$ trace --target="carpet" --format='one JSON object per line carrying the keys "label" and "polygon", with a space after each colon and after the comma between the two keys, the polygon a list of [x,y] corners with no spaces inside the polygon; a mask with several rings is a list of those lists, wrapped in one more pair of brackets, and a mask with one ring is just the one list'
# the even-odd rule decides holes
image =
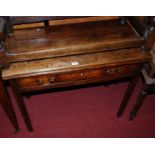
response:
{"label": "carpet", "polygon": [[146,99],[136,118],[131,122],[128,120],[128,116],[131,109],[142,86],[142,81],[140,80],[137,85],[135,89],[123,116],[121,118],[117,118],[116,115],[118,109],[122,98],[127,87],[128,82],[123,82],[116,84],[112,84],[108,86],[100,85],[88,87],[73,89],[58,91],[49,91],[46,93],[39,93],[32,95],[32,97],[28,99],[24,97],[28,111],[34,127],[34,132],[28,132],[22,118],[19,110],[16,104],[14,97],[10,88],[8,88],[18,120],[20,128],[20,133],[13,133],[14,129],[0,106],[0,136],[5,138],[10,137],[15,138],[24,138],[28,137],[35,138],[35,137],[40,138],[44,137],[53,138],[118,138],[122,138],[155,137],[155,95],[149,95]]}

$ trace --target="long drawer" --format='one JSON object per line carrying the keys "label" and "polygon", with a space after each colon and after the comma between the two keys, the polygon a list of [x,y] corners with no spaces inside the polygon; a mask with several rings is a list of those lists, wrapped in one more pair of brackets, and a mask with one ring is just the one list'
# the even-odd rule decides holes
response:
{"label": "long drawer", "polygon": [[111,80],[123,77],[126,77],[131,75],[134,74],[138,66],[138,64],[132,64],[130,65],[126,65],[111,67],[105,67],[88,69],[84,69],[68,71],[62,71],[59,73],[52,73],[44,75],[39,75],[31,77],[27,77],[19,78],[16,79],[19,86],[21,90],[26,91],[30,91],[38,89],[39,90],[49,88],[61,87],[83,84],[102,81]]}

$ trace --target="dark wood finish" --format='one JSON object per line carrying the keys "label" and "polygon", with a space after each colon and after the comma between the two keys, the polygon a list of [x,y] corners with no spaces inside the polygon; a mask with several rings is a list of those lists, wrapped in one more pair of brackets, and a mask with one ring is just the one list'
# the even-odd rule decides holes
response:
{"label": "dark wood finish", "polygon": [[[133,90],[135,84],[136,84],[139,74],[137,74],[137,69],[140,70],[139,66],[140,64],[150,60],[150,56],[149,53],[141,52],[141,49],[129,49],[127,50],[119,50],[95,53],[82,55],[63,57],[54,58],[42,60],[23,62],[12,63],[8,69],[4,69],[2,75],[4,79],[14,79],[10,81],[15,85],[18,86],[18,93],[24,91],[33,91],[46,89],[50,88],[63,87],[83,84],[90,83],[105,81],[127,77],[133,77],[126,94],[128,95],[123,98],[128,98],[123,101],[123,109],[121,106],[121,114],[123,111]],[[25,104],[21,100],[21,93],[20,96],[20,104]],[[24,119],[27,120],[27,115],[23,114]],[[30,125],[30,120],[29,123],[26,122],[28,129]]]}
{"label": "dark wood finish", "polygon": [[137,67],[137,65],[129,65],[125,66],[123,65],[124,66],[119,66],[103,68],[84,69],[72,71],[67,71],[59,73],[51,74],[44,75],[18,79],[17,81],[22,91],[39,90],[49,88],[62,87],[72,85],[76,85],[84,82],[85,84],[88,83],[104,81],[111,80],[119,78],[127,77],[135,73],[134,72],[134,71]]}
{"label": "dark wood finish", "polygon": [[2,17],[0,17],[0,42],[4,40],[4,33],[5,23]]}
{"label": "dark wood finish", "polygon": [[144,48],[148,51],[151,49],[154,43],[155,37],[155,30],[154,32],[150,32],[146,39],[146,44],[145,42]]}
{"label": "dark wood finish", "polygon": [[[90,18],[94,18],[95,17],[89,16],[3,16],[4,20],[5,18],[6,24],[6,31],[7,35],[9,35],[13,33],[14,25],[17,25],[26,24],[40,22],[44,22],[44,23],[46,27],[47,22],[49,25],[49,21],[59,21],[70,20],[74,19],[73,20],[77,19],[78,21],[78,19],[82,20],[82,18],[86,19]],[[109,17],[107,16],[104,18],[109,19],[116,18],[113,16],[114,17],[109,16]],[[100,18],[100,16],[96,17],[96,18]]]}
{"label": "dark wood finish", "polygon": [[3,65],[6,64],[7,58],[6,60],[7,56],[6,58],[5,48],[4,39],[5,37],[4,32],[5,26],[4,28],[5,23],[2,17],[0,17],[0,68],[2,64]]}
{"label": "dark wood finish", "polygon": [[127,23],[127,17],[125,16],[121,16],[120,19],[120,23],[123,24]]}
{"label": "dark wood finish", "polygon": [[[56,74],[51,76],[52,75],[44,75],[25,78],[19,78],[21,79],[16,78],[15,80],[10,80],[13,89],[16,97],[17,102],[22,114],[27,127],[29,131],[32,131],[32,125],[29,117],[25,107],[23,99],[21,93],[21,91],[32,91],[41,90],[49,88],[53,88],[66,86],[70,86],[95,82],[106,81],[108,81],[114,79],[126,77],[134,75],[139,65],[135,64],[132,64],[132,65],[109,67],[105,69],[101,68],[97,69],[87,69],[74,72],[68,72]],[[134,87],[132,86],[129,91],[130,95]],[[136,83],[135,79],[134,77],[132,82],[134,81]],[[127,100],[126,103],[127,105]]]}
{"label": "dark wood finish", "polygon": [[129,16],[130,17],[127,17],[130,22],[135,29],[136,29],[140,36],[144,36],[145,34],[145,28],[144,21],[137,17],[133,17]]}
{"label": "dark wood finish", "polygon": [[140,94],[139,95],[136,103],[132,109],[130,115],[129,116],[129,120],[133,120],[136,116],[139,110],[142,105],[143,102],[145,98],[148,93],[147,91],[149,90],[149,85],[148,84],[144,84],[144,86]]}
{"label": "dark wood finish", "polygon": [[[136,27],[136,31],[137,29],[140,35],[145,37],[145,39],[144,50],[145,50],[149,51],[152,47],[154,43],[155,39],[155,17],[146,17],[142,19],[135,17],[134,18],[128,17],[133,26]],[[120,107],[118,112],[117,115],[117,116],[121,116],[123,114],[123,110],[124,111],[131,94],[130,93],[134,87],[136,83],[136,82],[140,76],[140,75],[136,77],[135,76],[131,82],[130,82],[127,90]],[[135,117],[137,112],[141,105],[145,97],[145,89],[148,89],[148,86],[145,86],[144,89],[144,91],[142,91],[138,98],[137,103],[133,108],[133,109],[130,115],[130,120],[131,120]],[[142,21],[143,19],[143,23]]]}
{"label": "dark wood finish", "polygon": [[70,18],[55,20],[48,20],[47,22],[47,20],[43,22],[41,21],[42,22],[33,23],[29,23],[14,25],[13,26],[14,31],[18,29],[36,28],[43,27],[47,27],[47,24],[51,26],[60,25],[66,25],[68,24],[83,23],[97,21],[115,20],[117,19],[118,21],[119,17],[117,16],[97,16],[85,17],[79,16],[79,18]]}
{"label": "dark wood finish", "polygon": [[127,48],[140,47],[144,44],[143,38],[141,38],[133,31],[128,23],[124,24],[120,24],[120,20],[109,20],[111,21],[105,20],[107,21],[102,21],[83,23],[64,25],[49,26],[47,29],[43,28],[36,29],[36,28],[29,29],[15,30],[11,37],[6,38],[6,42],[7,49],[6,53],[10,62],[24,61],[29,60],[39,59],[63,56],[67,56],[72,55],[89,53],[101,51],[106,51],[110,50]]}
{"label": "dark wood finish", "polygon": [[23,24],[27,23],[31,23],[44,21],[46,25],[47,23],[47,21],[50,20],[58,20],[65,19],[74,18],[78,18],[78,16],[7,16],[3,17],[6,22],[6,31],[7,35],[9,35],[13,33],[13,25]]}
{"label": "dark wood finish", "polygon": [[135,86],[136,86],[137,82],[140,77],[141,69],[142,71],[142,66],[138,67],[140,68],[137,68],[136,74],[134,75],[129,83],[128,87],[126,91],[121,104],[118,111],[117,115],[118,117],[122,116],[122,115],[124,111],[131,96]]}
{"label": "dark wood finish", "polygon": [[1,41],[0,46],[0,68],[3,66],[7,66],[8,62],[7,55],[6,57],[5,51],[5,47],[3,43]]}
{"label": "dark wood finish", "polygon": [[[12,104],[8,93],[6,89],[2,80],[1,76],[0,77],[0,103],[7,116],[9,119],[9,120],[15,129],[16,132],[20,131],[19,130],[19,126],[17,120]],[[7,58],[5,52],[5,45],[3,41],[4,41],[5,37],[4,32],[5,34],[5,22],[3,18],[1,16],[0,19],[0,75],[1,75],[2,67],[6,66],[7,64]]]}
{"label": "dark wood finish", "polygon": [[150,63],[145,64],[144,68],[150,78],[155,78],[155,63],[154,65],[151,61]]}
{"label": "dark wood finish", "polygon": [[150,54],[146,52],[141,52],[141,50],[137,48],[135,49],[136,48],[132,49],[127,49],[110,51],[104,52],[100,52],[89,54],[83,54],[74,56],[70,56],[53,58],[34,61],[20,62],[16,63],[12,63],[9,68],[3,69],[2,77],[5,80],[23,77],[28,77],[32,76],[50,74],[59,73],[63,73],[69,71],[76,71],[84,69],[101,68],[110,67],[110,68],[118,66],[125,65],[143,63],[149,61],[151,58]]}
{"label": "dark wood finish", "polygon": [[11,19],[12,19],[12,23],[14,24],[18,24],[31,23],[43,21],[56,20],[73,19],[71,18],[81,18],[90,17],[88,16],[12,16]]}
{"label": "dark wood finish", "polygon": [[26,108],[22,95],[18,87],[18,83],[17,85],[16,80],[10,80],[10,83],[14,93],[17,103],[23,117],[25,123],[28,130],[28,131],[32,132],[30,131],[33,131],[33,129],[31,121]]}
{"label": "dark wood finish", "polygon": [[147,95],[154,93],[155,93],[155,84],[150,84],[144,83],[144,85],[137,99],[137,101],[135,105],[133,107],[131,111],[129,116],[129,120],[133,120],[136,116],[141,107],[144,102],[145,99]]}
{"label": "dark wood finish", "polygon": [[145,43],[143,48],[148,51],[152,48],[154,42],[155,34],[155,17],[153,16],[147,16],[145,17],[128,17],[128,18],[130,22],[135,28],[140,35],[145,38]]}
{"label": "dark wood finish", "polygon": [[135,105],[133,107],[131,111],[129,116],[129,120],[133,120],[136,116],[143,103],[146,96],[150,94],[155,93],[155,54],[154,49],[155,51],[155,46],[153,46],[152,50],[150,52],[152,56],[152,62],[145,64],[145,66],[143,70],[142,69],[142,73],[144,81],[143,87],[137,99],[137,101]]}
{"label": "dark wood finish", "polygon": [[113,80],[128,77],[132,77],[124,97],[117,115],[121,117],[140,75],[141,70],[144,63],[148,62],[151,58],[149,53],[145,52],[145,48],[141,49],[146,43],[146,36],[140,35],[132,25],[132,22],[126,17],[109,19],[109,17],[102,21],[98,20],[89,22],[80,22],[83,20],[79,20],[78,23],[71,23],[71,21],[67,21],[67,24],[62,21],[63,17],[58,20],[54,16],[56,22],[52,25],[47,17],[37,18],[22,17],[22,19],[18,18],[18,20],[12,19],[12,23],[20,24],[32,22],[37,22],[44,21],[44,26],[38,28],[36,27],[27,28],[23,26],[21,27],[16,27],[11,35],[6,37],[5,44],[6,47],[5,52],[7,59],[10,64],[9,68],[4,68],[2,76],[4,80],[10,80],[10,82],[15,94],[17,102],[29,132],[33,130],[32,125],[25,106],[22,96],[22,92],[34,91],[52,88],[72,86],[90,83]]}
{"label": "dark wood finish", "polygon": [[6,90],[3,83],[2,79],[0,77],[0,103],[7,116],[12,124],[16,131],[16,132],[19,131],[19,127],[16,117],[11,101],[7,91]]}

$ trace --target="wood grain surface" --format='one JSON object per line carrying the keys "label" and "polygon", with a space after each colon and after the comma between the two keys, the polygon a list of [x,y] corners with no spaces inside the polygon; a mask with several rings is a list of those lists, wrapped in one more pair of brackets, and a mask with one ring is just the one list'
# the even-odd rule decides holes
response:
{"label": "wood grain surface", "polygon": [[15,30],[11,37],[6,38],[7,54],[10,62],[23,61],[30,60],[47,58],[52,57],[56,57],[70,55],[89,53],[94,52],[101,51],[105,51],[115,49],[138,47],[142,46],[144,42],[144,39],[139,37],[131,27],[128,23],[124,24],[120,24],[120,21],[117,19],[113,20],[108,20],[74,24],[60,25],[51,26],[47,28],[33,28],[29,29]]}
{"label": "wood grain surface", "polygon": [[151,57],[149,53],[141,52],[141,50],[137,48],[138,49],[133,49],[117,50],[105,52],[100,52],[96,53],[79,55],[63,57],[54,58],[39,60],[23,62],[12,63],[8,69],[3,69],[2,76],[4,80],[15,78],[28,76],[32,76],[38,74],[54,73],[63,71],[64,70],[72,70],[78,68],[89,68],[97,66],[112,66],[126,64],[138,63],[150,61]]}

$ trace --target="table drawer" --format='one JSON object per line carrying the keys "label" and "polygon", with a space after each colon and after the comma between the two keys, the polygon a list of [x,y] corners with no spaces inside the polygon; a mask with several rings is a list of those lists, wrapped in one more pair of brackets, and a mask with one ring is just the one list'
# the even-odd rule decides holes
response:
{"label": "table drawer", "polygon": [[91,81],[99,81],[110,80],[122,77],[125,77],[130,75],[134,73],[136,68],[139,66],[135,64],[133,64],[131,65],[120,66],[110,67],[99,68],[87,69],[83,69],[71,71],[64,71],[60,73],[50,73],[45,75],[41,75],[30,77],[26,77],[17,79],[17,81],[21,89],[30,88],[45,87],[49,86],[54,87],[57,85],[64,85],[68,84],[71,85],[75,85],[75,82],[86,81],[83,83],[88,83]]}

